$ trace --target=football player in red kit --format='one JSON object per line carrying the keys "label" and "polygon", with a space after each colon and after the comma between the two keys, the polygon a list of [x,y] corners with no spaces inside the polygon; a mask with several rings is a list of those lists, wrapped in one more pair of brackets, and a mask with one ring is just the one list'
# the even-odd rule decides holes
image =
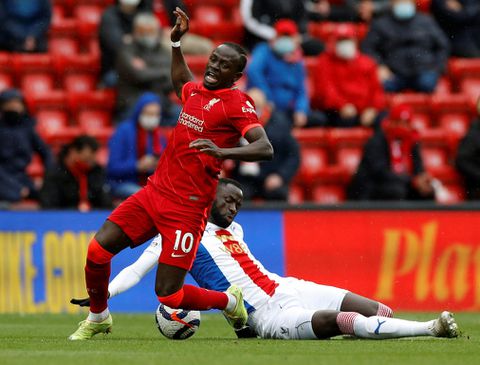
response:
{"label": "football player in red kit", "polygon": [[[129,198],[114,210],[91,241],[88,249],[85,270],[87,292],[90,298],[90,312],[86,320],[81,322],[77,331],[70,336],[69,340],[86,340],[97,334],[111,332],[112,320],[107,304],[110,263],[113,256],[128,246],[135,248],[159,233],[162,237],[163,249],[158,263],[155,288],[159,301],[170,307],[187,309],[206,310],[213,308],[223,310],[231,325],[236,328],[243,327],[247,319],[241,290],[234,286],[223,292],[212,291],[184,284],[184,279],[194,260],[200,239],[205,228],[208,211],[215,196],[222,160],[227,158],[248,161],[271,159],[274,152],[264,130],[258,121],[252,99],[235,87],[235,82],[240,78],[248,58],[242,47],[232,43],[224,43],[213,51],[208,61],[202,82],[196,84],[181,52],[180,39],[188,30],[189,18],[180,8],[174,11],[177,21],[171,32],[172,50],[172,64],[171,75],[174,88],[183,105],[177,124],[155,171],[144,188]],[[248,141],[248,145],[236,147],[241,136]]]}

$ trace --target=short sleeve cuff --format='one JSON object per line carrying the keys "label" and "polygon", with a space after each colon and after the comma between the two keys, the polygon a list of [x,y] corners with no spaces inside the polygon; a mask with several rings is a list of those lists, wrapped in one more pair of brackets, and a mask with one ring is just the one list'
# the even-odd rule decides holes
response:
{"label": "short sleeve cuff", "polygon": [[263,126],[259,123],[252,123],[254,124],[250,124],[246,126],[245,126],[241,132],[242,137],[244,137],[247,132],[252,129],[256,127],[261,127]]}

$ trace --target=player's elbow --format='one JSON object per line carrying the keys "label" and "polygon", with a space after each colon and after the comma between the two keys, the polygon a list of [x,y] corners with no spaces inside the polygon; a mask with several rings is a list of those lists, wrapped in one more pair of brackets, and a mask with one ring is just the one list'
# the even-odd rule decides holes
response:
{"label": "player's elbow", "polygon": [[272,160],[274,155],[274,151],[273,147],[269,141],[267,140],[263,148],[263,159],[266,160]]}

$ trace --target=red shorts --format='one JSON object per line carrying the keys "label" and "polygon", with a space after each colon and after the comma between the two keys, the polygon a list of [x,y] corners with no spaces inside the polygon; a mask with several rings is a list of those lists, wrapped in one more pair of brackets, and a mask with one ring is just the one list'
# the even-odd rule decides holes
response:
{"label": "red shorts", "polygon": [[148,185],[120,204],[107,219],[119,226],[132,241],[132,247],[138,246],[153,238],[158,232],[162,237],[162,251],[158,262],[189,270],[193,263],[206,224],[208,209],[197,208],[181,205],[166,198],[153,187]]}

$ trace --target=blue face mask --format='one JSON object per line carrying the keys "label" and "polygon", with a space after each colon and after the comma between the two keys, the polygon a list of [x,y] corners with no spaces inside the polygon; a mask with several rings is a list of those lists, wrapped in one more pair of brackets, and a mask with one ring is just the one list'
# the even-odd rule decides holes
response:
{"label": "blue face mask", "polygon": [[272,47],[275,52],[280,56],[284,56],[294,51],[296,47],[295,43],[292,37],[286,36],[282,36],[277,39],[274,42]]}
{"label": "blue face mask", "polygon": [[393,13],[396,18],[400,20],[406,20],[411,18],[415,15],[416,11],[416,8],[414,3],[410,2],[402,2],[395,4],[393,7]]}

